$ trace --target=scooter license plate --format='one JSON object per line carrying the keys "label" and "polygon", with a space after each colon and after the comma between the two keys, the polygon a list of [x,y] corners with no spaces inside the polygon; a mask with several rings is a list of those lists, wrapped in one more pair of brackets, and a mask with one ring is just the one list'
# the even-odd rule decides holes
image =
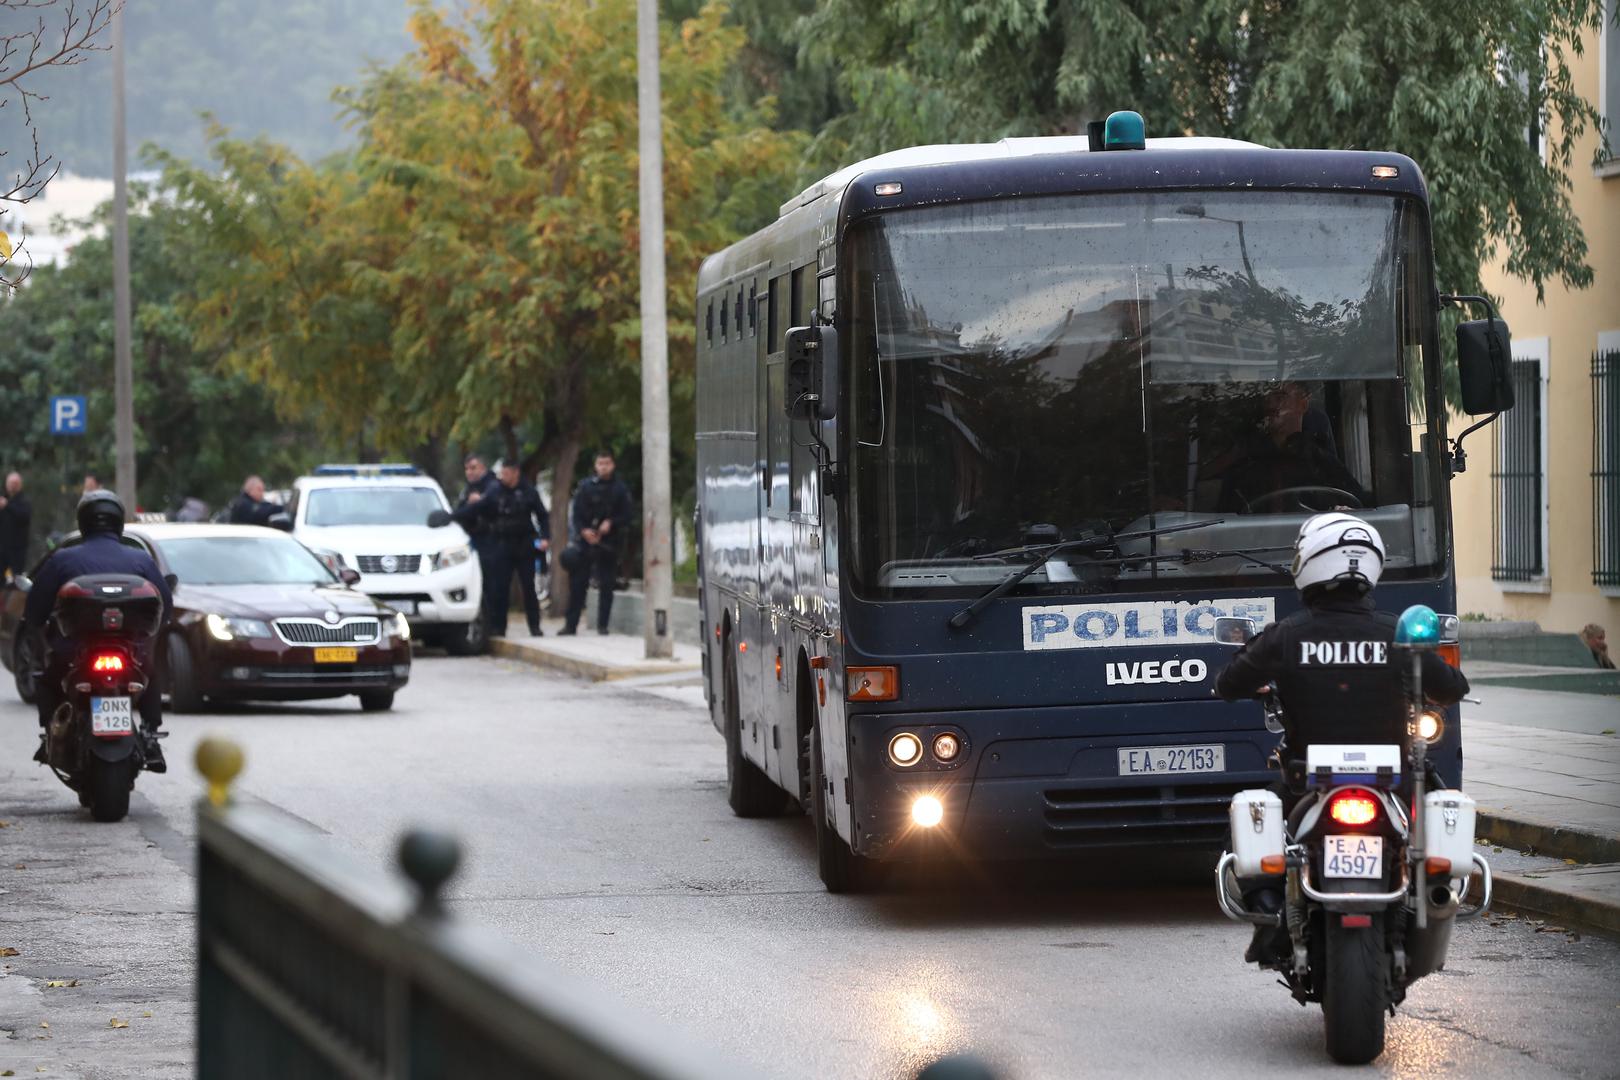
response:
{"label": "scooter license plate", "polygon": [[1377,879],[1382,877],[1382,852],[1383,838],[1379,837],[1355,835],[1330,835],[1325,838],[1323,872],[1324,878],[1354,879]]}
{"label": "scooter license plate", "polygon": [[133,717],[132,698],[125,696],[118,697],[92,697],[90,701],[91,733],[98,736],[124,735],[133,733]]}

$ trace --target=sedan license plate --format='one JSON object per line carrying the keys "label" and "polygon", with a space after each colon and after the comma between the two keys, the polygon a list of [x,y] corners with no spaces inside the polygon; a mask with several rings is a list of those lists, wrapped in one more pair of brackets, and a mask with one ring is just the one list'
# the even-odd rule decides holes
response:
{"label": "sedan license plate", "polygon": [[314,659],[317,664],[328,663],[354,663],[358,657],[358,650],[354,648],[326,647],[314,649]]}
{"label": "sedan license plate", "polygon": [[1323,873],[1325,878],[1356,879],[1377,879],[1382,877],[1382,837],[1352,835],[1328,835],[1325,839]]}
{"label": "sedan license plate", "polygon": [[410,616],[417,614],[417,601],[413,600],[390,600],[386,602],[388,606],[403,615]]}
{"label": "sedan license plate", "polygon": [[1224,772],[1224,744],[1208,745],[1141,747],[1122,748],[1118,750],[1118,773],[1123,776]]}
{"label": "sedan license plate", "polygon": [[91,697],[90,702],[91,730],[93,735],[124,735],[133,733],[133,717],[132,698],[125,696],[118,697]]}

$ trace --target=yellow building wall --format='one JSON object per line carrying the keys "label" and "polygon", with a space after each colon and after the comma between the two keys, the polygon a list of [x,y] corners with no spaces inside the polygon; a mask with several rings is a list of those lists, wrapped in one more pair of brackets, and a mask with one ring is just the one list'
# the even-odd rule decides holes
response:
{"label": "yellow building wall", "polygon": [[[1549,366],[1546,388],[1549,576],[1546,583],[1507,585],[1492,580],[1492,496],[1490,475],[1495,459],[1494,429],[1481,429],[1464,444],[1469,453],[1468,471],[1452,480],[1459,611],[1501,618],[1534,620],[1548,631],[1574,632],[1590,621],[1606,626],[1612,636],[1620,632],[1620,590],[1601,590],[1593,584],[1593,434],[1591,358],[1604,334],[1606,347],[1620,348],[1620,170],[1614,162],[1597,171],[1590,164],[1598,144],[1597,133],[1588,131],[1578,143],[1571,169],[1572,203],[1587,238],[1594,281],[1590,289],[1576,290],[1549,283],[1543,303],[1537,303],[1533,286],[1507,275],[1500,261],[1487,268],[1483,278],[1486,289],[1503,300],[1501,311],[1516,343],[1547,338]],[[1577,90],[1590,101],[1600,101],[1599,43],[1596,34],[1571,69]],[[1611,146],[1620,140],[1620,117],[1612,117]],[[1450,429],[1453,435],[1465,426],[1468,418],[1453,416]]]}

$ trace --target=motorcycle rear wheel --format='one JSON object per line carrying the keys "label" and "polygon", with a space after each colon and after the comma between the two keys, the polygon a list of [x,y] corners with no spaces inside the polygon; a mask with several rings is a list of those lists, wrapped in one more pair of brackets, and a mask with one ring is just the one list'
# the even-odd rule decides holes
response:
{"label": "motorcycle rear wheel", "polygon": [[1358,929],[1344,929],[1337,914],[1327,912],[1325,920],[1326,946],[1324,952],[1326,971],[1321,981],[1326,1045],[1330,1058],[1342,1064],[1367,1064],[1382,1054],[1385,1042],[1385,1021],[1389,1005],[1390,958],[1385,946],[1384,914],[1373,915],[1371,926]]}
{"label": "motorcycle rear wheel", "polygon": [[135,758],[131,756],[115,762],[108,762],[91,756],[86,777],[86,790],[89,800],[88,805],[93,819],[98,822],[116,822],[127,816],[136,769]]}

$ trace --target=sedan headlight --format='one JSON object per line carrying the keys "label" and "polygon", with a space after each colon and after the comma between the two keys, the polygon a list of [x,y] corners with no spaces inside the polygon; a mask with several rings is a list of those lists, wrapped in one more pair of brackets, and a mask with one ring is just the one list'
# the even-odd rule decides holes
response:
{"label": "sedan headlight", "polygon": [[431,557],[430,563],[433,570],[439,570],[446,569],[461,565],[467,562],[471,556],[470,546],[464,544],[439,552]]}
{"label": "sedan headlight", "polygon": [[211,635],[217,640],[227,641],[243,638],[271,637],[271,632],[267,622],[257,619],[233,617],[228,617],[210,613],[205,618],[206,625]]}
{"label": "sedan headlight", "polygon": [[395,612],[391,624],[391,631],[400,641],[409,641],[411,637],[410,626],[404,614]]}

